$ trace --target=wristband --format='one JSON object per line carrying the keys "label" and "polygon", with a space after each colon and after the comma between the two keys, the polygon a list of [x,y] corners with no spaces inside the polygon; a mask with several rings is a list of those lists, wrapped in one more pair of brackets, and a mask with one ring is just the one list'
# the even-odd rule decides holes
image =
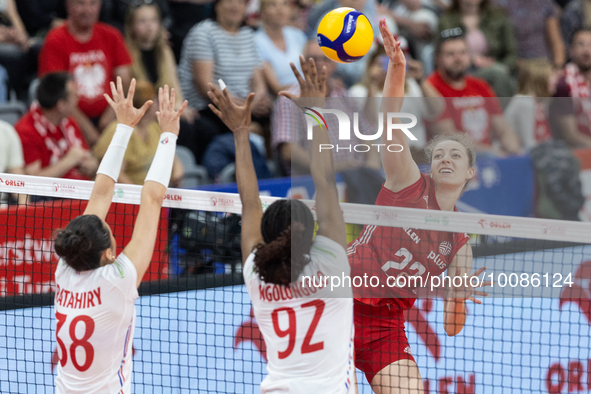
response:
{"label": "wristband", "polygon": [[118,123],[116,129],[108,148],[103,158],[97,171],[97,174],[102,174],[107,176],[117,182],[119,176],[125,153],[128,143],[133,131],[133,127]]}
{"label": "wristband", "polygon": [[166,131],[165,133],[161,134],[157,150],[147,175],[144,181],[154,181],[168,187],[171,176],[172,169],[175,156],[176,142],[178,137],[174,134]]}

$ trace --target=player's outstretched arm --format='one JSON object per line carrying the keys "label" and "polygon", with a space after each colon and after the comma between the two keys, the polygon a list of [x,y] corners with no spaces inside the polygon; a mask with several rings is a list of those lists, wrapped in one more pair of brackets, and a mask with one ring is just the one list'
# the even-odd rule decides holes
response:
{"label": "player's outstretched arm", "polygon": [[[468,300],[482,305],[482,301],[475,298],[475,296],[486,296],[489,294],[476,289],[492,285],[490,281],[484,282],[481,280],[478,282],[479,286],[474,288],[470,286],[472,282],[470,278],[474,276],[477,277],[485,271],[487,267],[483,267],[471,275],[473,257],[471,245],[467,242],[458,252],[449,266],[447,272],[447,276],[460,276],[462,279],[462,286],[447,288],[445,292],[444,309],[444,328],[448,336],[454,336],[461,332],[465,324],[467,315],[466,302]],[[474,284],[478,283],[474,280]]]}
{"label": "player's outstretched arm", "polygon": [[100,164],[89,202],[84,212],[84,215],[95,215],[104,220],[108,212],[112,199],[115,183],[118,179],[125,152],[134,127],[139,121],[153,101],[148,101],[139,109],[133,108],[133,100],[136,82],[134,78],[130,85],[126,98],[124,93],[121,78],[117,78],[117,85],[111,81],[111,86],[112,98],[105,94],[104,96],[108,103],[115,111],[118,123],[115,133],[109,146]]}
{"label": "player's outstretched arm", "polygon": [[[386,53],[389,58],[389,63],[383,93],[382,111],[384,115],[384,125],[387,125],[387,113],[399,112],[403,103],[406,67],[406,58],[400,47],[400,43],[396,41],[386,25],[385,19],[381,19],[379,25]],[[420,177],[420,172],[411,155],[406,134],[400,130],[392,130],[392,140],[388,141],[386,131],[382,136],[382,143],[386,145],[399,144],[404,148],[401,152],[391,152],[382,149],[382,163],[386,176],[385,187],[395,192],[401,190],[417,181]],[[397,119],[393,119],[393,123],[402,123]]]}
{"label": "player's outstretched arm", "polygon": [[213,84],[209,84],[208,96],[213,102],[208,106],[225,124],[233,132],[236,150],[236,173],[237,185],[242,205],[242,218],[241,241],[242,261],[243,265],[255,246],[262,242],[262,237],[260,228],[263,211],[259,195],[258,183],[253,163],[249,137],[249,128],[251,121],[251,105],[255,95],[253,92],[249,94],[244,104],[240,106],[236,105],[225,87],[220,91]]}
{"label": "player's outstretched arm", "polygon": [[[320,151],[321,144],[331,144],[327,131],[316,125],[313,129],[313,135],[310,147],[310,169],[316,191],[316,207],[318,227],[318,234],[325,236],[339,243],[346,249],[347,245],[345,224],[339,202],[331,150]],[[308,107],[323,107],[327,89],[326,87],[327,73],[325,66],[319,74],[314,61],[311,57],[307,62],[302,55],[300,60],[303,77],[292,62],[292,70],[300,86],[300,97],[280,91],[280,94]]]}
{"label": "player's outstretched arm", "polygon": [[131,260],[137,271],[137,286],[139,286],[152,258],[160,217],[160,213],[166,190],[169,184],[175,155],[176,142],[178,137],[180,117],[188,104],[186,100],[179,110],[175,112],[175,92],[174,88],[169,94],[169,88],[166,84],[165,87],[159,89],[159,109],[157,116],[161,131],[160,141],[150,168],[147,175],[142,189],[140,207],[131,240],[122,252]]}

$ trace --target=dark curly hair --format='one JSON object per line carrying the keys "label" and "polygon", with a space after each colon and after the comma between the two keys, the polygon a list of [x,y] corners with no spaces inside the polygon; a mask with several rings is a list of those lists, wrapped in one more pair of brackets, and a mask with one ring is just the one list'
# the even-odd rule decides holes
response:
{"label": "dark curly hair", "polygon": [[261,221],[261,231],[264,243],[257,245],[254,260],[255,270],[263,282],[287,286],[298,278],[304,268],[310,261],[309,257],[314,231],[315,223],[310,209],[299,200],[277,200],[265,212]]}
{"label": "dark curly hair", "polygon": [[68,225],[65,230],[59,232],[55,242],[55,251],[67,264],[78,272],[96,269],[100,267],[101,257],[102,253],[107,249],[111,247],[111,240],[109,231],[98,216],[94,215],[82,215],[72,220]]}

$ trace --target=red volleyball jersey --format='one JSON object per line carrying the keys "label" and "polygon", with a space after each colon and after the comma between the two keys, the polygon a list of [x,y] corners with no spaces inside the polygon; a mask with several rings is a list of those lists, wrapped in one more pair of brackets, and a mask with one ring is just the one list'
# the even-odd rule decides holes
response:
{"label": "red volleyball jersey", "polygon": [[[415,229],[406,227],[384,227],[372,225],[366,225],[357,239],[350,244],[347,252],[352,269],[352,278],[365,275],[380,278],[377,287],[375,281],[356,289],[355,300],[375,306],[390,304],[401,309],[410,309],[417,298],[413,289],[406,287],[392,287],[387,284],[393,282],[392,278],[388,281],[389,276],[395,277],[404,272],[410,275],[418,275],[425,281],[429,281],[428,277],[438,276],[445,271],[458,251],[469,239],[468,234]],[[374,205],[440,210],[436,199],[434,182],[429,175],[421,173],[420,179],[412,185],[398,192],[393,192],[383,186]]]}

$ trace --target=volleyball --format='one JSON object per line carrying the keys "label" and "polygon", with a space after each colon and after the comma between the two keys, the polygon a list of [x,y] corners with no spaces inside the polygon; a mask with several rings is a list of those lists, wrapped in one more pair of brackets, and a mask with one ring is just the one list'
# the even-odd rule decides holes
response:
{"label": "volleyball", "polygon": [[361,59],[369,50],[373,42],[373,29],[367,17],[362,13],[352,8],[342,7],[333,10],[324,16],[319,25],[317,33],[317,37],[319,45],[325,55],[330,59],[339,63],[350,63]]}

